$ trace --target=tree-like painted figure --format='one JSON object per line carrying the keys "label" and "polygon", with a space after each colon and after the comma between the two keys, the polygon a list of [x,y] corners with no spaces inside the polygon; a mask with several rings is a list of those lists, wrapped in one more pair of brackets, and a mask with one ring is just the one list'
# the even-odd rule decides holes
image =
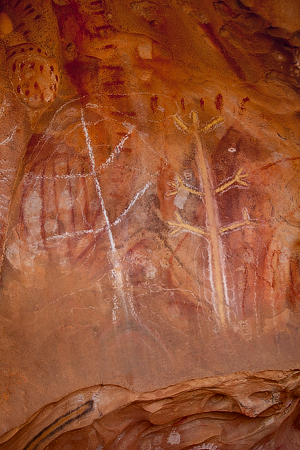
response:
{"label": "tree-like painted figure", "polygon": [[224,226],[220,226],[218,214],[217,194],[224,192],[234,186],[243,186],[247,187],[250,185],[245,180],[249,175],[243,172],[243,168],[240,168],[231,180],[225,182],[216,188],[213,185],[209,167],[205,153],[205,147],[199,135],[199,131],[203,133],[208,132],[223,121],[223,117],[218,117],[214,119],[207,125],[199,130],[198,115],[193,110],[192,115],[192,123],[189,127],[178,117],[174,115],[174,122],[179,129],[191,135],[195,141],[196,151],[196,161],[203,187],[203,191],[195,190],[185,185],[179,175],[177,175],[177,181],[171,184],[175,189],[167,193],[167,196],[177,195],[181,191],[186,191],[191,194],[199,196],[205,202],[206,218],[206,228],[196,227],[183,221],[178,212],[174,213],[178,222],[168,221],[169,226],[176,227],[170,234],[174,235],[181,231],[193,233],[205,237],[209,244],[209,256],[211,287],[213,291],[214,305],[214,309],[218,319],[222,327],[226,327],[229,310],[229,302],[227,292],[224,255],[223,254],[221,235],[246,226],[256,226],[257,222],[249,217],[247,209],[243,208],[242,212],[243,220]]}

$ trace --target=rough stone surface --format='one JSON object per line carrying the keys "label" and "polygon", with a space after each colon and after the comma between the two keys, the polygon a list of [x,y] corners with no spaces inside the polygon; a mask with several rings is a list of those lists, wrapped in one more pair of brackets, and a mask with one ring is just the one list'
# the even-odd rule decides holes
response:
{"label": "rough stone surface", "polygon": [[97,386],[74,393],[56,403],[49,405],[31,419],[5,443],[0,447],[4,450],[11,450],[15,448],[57,450],[84,450],[116,449],[141,450],[194,449],[226,450],[293,449],[299,448],[299,419],[300,415],[299,394],[300,371],[281,372],[276,370],[254,374],[241,373],[235,376],[211,378],[188,381],[152,392],[138,394],[124,388],[113,386]]}
{"label": "rough stone surface", "polygon": [[[1,250],[0,355],[0,435],[3,449],[77,448],[202,449],[298,449],[298,398],[300,267],[299,227],[300,223],[299,131],[300,57],[299,2],[240,0],[211,1],[47,0],[2,0],[0,15],[0,246]],[[90,398],[83,393],[88,387],[114,385],[108,404],[120,395],[120,405],[99,419]],[[199,384],[199,409],[194,410],[185,386],[195,379]],[[156,420],[160,413],[145,409],[145,394],[157,397],[163,419]],[[69,413],[73,415],[62,436],[48,432],[56,420],[66,421]],[[206,409],[212,390],[222,397],[217,407]],[[272,396],[273,382],[281,392],[288,390],[284,401]],[[29,441],[47,427],[44,443]],[[17,445],[11,436],[19,429],[23,440]],[[69,394],[73,407],[61,406]],[[163,389],[176,388],[171,400]],[[241,394],[252,397],[244,405]],[[27,421],[32,435],[21,426]],[[76,425],[81,411],[83,423]]]}

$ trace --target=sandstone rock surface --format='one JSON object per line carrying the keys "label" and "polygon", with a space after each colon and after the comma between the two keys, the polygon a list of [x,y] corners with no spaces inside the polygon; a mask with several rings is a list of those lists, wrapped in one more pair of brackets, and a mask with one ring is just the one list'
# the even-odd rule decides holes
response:
{"label": "sandstone rock surface", "polygon": [[[291,449],[299,447],[298,435],[300,251],[299,103],[300,55],[299,4],[298,0],[260,2],[252,0],[197,1],[63,0],[2,0],[0,15],[0,246],[1,250],[0,355],[0,448],[32,449],[88,448],[191,449]],[[97,416],[94,396],[105,390],[109,409]],[[191,397],[197,397],[196,410]]]}

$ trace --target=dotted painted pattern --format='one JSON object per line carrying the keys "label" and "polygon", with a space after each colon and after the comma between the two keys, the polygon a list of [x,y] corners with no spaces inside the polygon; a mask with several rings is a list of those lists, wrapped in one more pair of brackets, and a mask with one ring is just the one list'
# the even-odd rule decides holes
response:
{"label": "dotted painted pattern", "polygon": [[53,58],[49,57],[45,51],[39,47],[33,44],[19,44],[8,49],[7,54],[7,59],[9,74],[15,91],[20,100],[28,106],[33,109],[43,108],[53,102],[57,94],[59,83],[59,71],[58,66]]}

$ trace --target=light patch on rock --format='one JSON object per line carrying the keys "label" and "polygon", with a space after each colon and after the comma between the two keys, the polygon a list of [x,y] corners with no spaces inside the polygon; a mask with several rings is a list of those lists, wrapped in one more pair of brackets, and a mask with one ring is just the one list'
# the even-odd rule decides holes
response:
{"label": "light patch on rock", "polygon": [[147,267],[146,272],[146,274],[147,278],[151,279],[155,278],[157,271],[155,267],[151,264]]}
{"label": "light patch on rock", "polygon": [[42,206],[42,201],[39,195],[36,191],[32,191],[28,197],[24,207],[24,217],[30,222],[34,221],[36,219],[40,218],[40,213]]}
{"label": "light patch on rock", "polygon": [[138,50],[139,56],[143,59],[152,59],[152,42],[149,40],[142,42],[138,45]]}
{"label": "light patch on rock", "polygon": [[72,206],[72,201],[70,193],[66,188],[61,194],[59,200],[59,205],[60,209],[70,209]]}
{"label": "light patch on rock", "polygon": [[155,436],[153,440],[154,445],[160,445],[162,442],[162,436],[160,435],[156,436]]}
{"label": "light patch on rock", "polygon": [[199,446],[193,447],[192,450],[219,450],[219,448],[215,445],[211,443],[207,443],[209,444],[203,444]]}
{"label": "light patch on rock", "polygon": [[46,222],[44,227],[46,232],[48,233],[52,233],[56,231],[58,227],[58,225],[57,220],[53,219],[50,220]]}
{"label": "light patch on rock", "polygon": [[16,268],[20,268],[21,266],[21,260],[20,255],[19,248],[16,243],[14,243],[7,247],[6,252],[6,256],[11,265]]}
{"label": "light patch on rock", "polygon": [[180,444],[181,438],[179,433],[175,431],[171,431],[167,439],[167,443],[172,445],[176,445]]}
{"label": "light patch on rock", "polygon": [[179,209],[183,209],[184,205],[189,194],[190,193],[186,190],[183,190],[181,188],[175,198],[174,203]]}

